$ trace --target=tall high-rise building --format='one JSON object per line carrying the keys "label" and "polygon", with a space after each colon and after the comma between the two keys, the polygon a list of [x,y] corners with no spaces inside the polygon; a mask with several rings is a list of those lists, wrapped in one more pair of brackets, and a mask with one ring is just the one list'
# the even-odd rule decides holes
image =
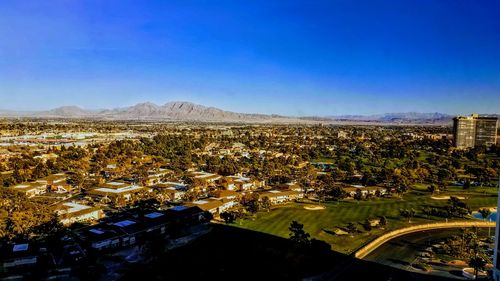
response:
{"label": "tall high-rise building", "polygon": [[458,116],[454,118],[454,143],[455,147],[462,149],[485,145],[486,146],[495,144],[497,135],[498,123],[498,117],[481,116],[474,114],[470,116]]}

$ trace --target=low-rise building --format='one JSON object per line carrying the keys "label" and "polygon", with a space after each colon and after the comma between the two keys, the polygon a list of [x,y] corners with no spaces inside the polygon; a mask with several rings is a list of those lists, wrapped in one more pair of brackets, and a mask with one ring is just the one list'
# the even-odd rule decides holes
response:
{"label": "low-rise building", "polygon": [[193,178],[201,181],[206,183],[207,184],[212,184],[216,182],[218,180],[222,178],[222,176],[216,174],[200,171],[196,172],[192,172],[191,175]]}
{"label": "low-rise building", "polygon": [[263,187],[265,186],[264,181],[255,181],[249,178],[250,177],[246,177],[239,175],[232,175],[234,176],[229,176],[221,178],[218,182],[226,189],[228,190],[241,191],[247,191],[254,190],[258,188]]}
{"label": "low-rise building", "polygon": [[259,200],[261,200],[265,197],[266,197],[270,200],[271,204],[277,204],[284,203],[300,199],[304,197],[304,193],[302,191],[286,190],[272,190],[268,191],[259,193]]}
{"label": "low-rise building", "polygon": [[167,169],[159,169],[157,170],[149,170],[148,173],[148,177],[146,181],[146,185],[149,186],[151,186],[157,184],[162,183],[163,179],[163,178],[172,173],[172,171]]}
{"label": "low-rise building", "polygon": [[37,182],[26,182],[11,187],[12,189],[20,192],[23,193],[29,198],[46,193],[47,192],[47,188],[46,184],[41,183]]}
{"label": "low-rise building", "polygon": [[36,265],[38,258],[38,250],[33,244],[27,243],[21,243],[17,244],[6,244],[0,247],[0,260],[2,265],[3,271],[11,271],[17,268],[24,268]]}
{"label": "low-rise building", "polygon": [[49,176],[36,180],[36,182],[41,183],[46,185],[47,189],[53,192],[60,193],[65,193],[71,191],[72,187],[71,185],[67,183],[68,176],[64,173],[59,173],[57,174],[49,175]]}
{"label": "low-rise building", "polygon": [[367,196],[368,194],[372,195],[376,195],[377,191],[379,191],[381,195],[385,195],[387,191],[387,189],[383,187],[375,186],[366,186],[368,187],[362,186],[353,186],[349,187],[343,187],[343,190],[352,197],[358,192],[358,188],[363,196]]}
{"label": "low-rise building", "polygon": [[65,202],[56,206],[56,211],[62,224],[67,225],[77,222],[98,220],[104,217],[104,213],[102,209],[98,207],[94,207],[74,202]]}
{"label": "low-rise building", "polygon": [[182,200],[188,188],[187,184],[172,182],[165,182],[154,185],[153,189],[157,191],[162,200],[163,201],[178,202]]}
{"label": "low-rise building", "polygon": [[144,214],[129,214],[79,230],[78,237],[84,246],[93,251],[111,250],[143,243],[153,238],[166,238],[174,232],[179,234],[180,228],[186,229],[192,226],[198,225],[205,222],[204,211],[196,207],[178,206],[164,211],[155,211]]}
{"label": "low-rise building", "polygon": [[237,192],[229,190],[219,190],[211,192],[211,195],[215,198],[219,200],[239,200],[239,199],[241,196],[241,194]]}
{"label": "low-rise building", "polygon": [[114,182],[109,182],[87,192],[91,195],[101,197],[105,197],[109,198],[113,200],[117,200],[122,199],[126,201],[130,201],[133,195],[142,192],[147,192],[151,190],[143,186],[136,185],[131,183],[112,181]]}
{"label": "low-rise building", "polygon": [[190,203],[187,203],[186,206],[196,206],[200,208],[205,211],[207,211],[214,215],[218,215],[234,207],[239,204],[239,203],[236,198],[230,199],[225,198],[227,199],[221,198],[223,199],[215,198],[209,198],[205,199],[194,201]]}

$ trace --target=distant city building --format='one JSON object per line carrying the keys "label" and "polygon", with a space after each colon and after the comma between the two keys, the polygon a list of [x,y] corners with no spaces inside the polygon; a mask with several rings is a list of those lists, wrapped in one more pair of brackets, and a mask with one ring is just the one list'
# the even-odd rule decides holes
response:
{"label": "distant city building", "polygon": [[480,116],[476,114],[472,114],[471,116],[458,116],[454,118],[454,124],[453,128],[454,136],[454,146],[460,149],[471,148],[477,146],[486,146],[496,144],[497,131],[498,127],[498,117]]}

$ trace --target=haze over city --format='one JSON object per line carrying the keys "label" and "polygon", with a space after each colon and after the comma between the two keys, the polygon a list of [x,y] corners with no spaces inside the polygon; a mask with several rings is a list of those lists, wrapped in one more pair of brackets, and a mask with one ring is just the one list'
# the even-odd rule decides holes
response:
{"label": "haze over city", "polygon": [[482,113],[497,113],[500,99],[500,22],[498,1],[389,1],[254,1],[243,4],[231,1],[1,1],[0,7],[0,58],[0,108],[6,110],[46,110],[60,106],[75,105],[88,109],[124,107],[147,101],[162,104],[172,101],[187,101],[237,112],[275,114],[298,116],[322,116],[352,114],[375,114],[391,112],[438,112],[451,114]]}

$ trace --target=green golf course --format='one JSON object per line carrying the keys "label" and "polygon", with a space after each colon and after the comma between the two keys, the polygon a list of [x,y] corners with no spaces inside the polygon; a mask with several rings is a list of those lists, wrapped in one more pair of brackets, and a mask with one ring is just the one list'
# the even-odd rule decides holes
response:
{"label": "green golf course", "polygon": [[[440,200],[432,199],[433,195],[429,192],[421,191],[417,186],[401,198],[377,198],[366,201],[345,200],[333,203],[321,203],[325,208],[321,210],[307,210],[303,206],[310,206],[310,203],[291,203],[277,207],[268,212],[259,212],[251,218],[239,220],[234,224],[239,227],[266,233],[282,237],[289,237],[288,227],[293,220],[297,221],[304,225],[304,229],[314,238],[326,241],[331,245],[333,250],[343,253],[351,253],[364,244],[387,231],[414,224],[446,220],[441,217],[429,217],[423,214],[421,210],[425,207],[441,207],[448,204],[448,200]],[[438,196],[458,196],[466,199],[462,199],[473,211],[483,207],[496,206],[497,201],[496,188],[485,188],[479,187],[464,191],[455,187],[449,187],[448,192],[443,192]],[[364,230],[362,224],[368,218],[374,218],[385,215],[388,224],[383,228],[374,227],[371,231]],[[337,227],[344,227],[349,223],[355,223],[360,233],[338,236],[330,232]],[[415,209],[416,215],[409,221],[400,215],[400,209]]]}

